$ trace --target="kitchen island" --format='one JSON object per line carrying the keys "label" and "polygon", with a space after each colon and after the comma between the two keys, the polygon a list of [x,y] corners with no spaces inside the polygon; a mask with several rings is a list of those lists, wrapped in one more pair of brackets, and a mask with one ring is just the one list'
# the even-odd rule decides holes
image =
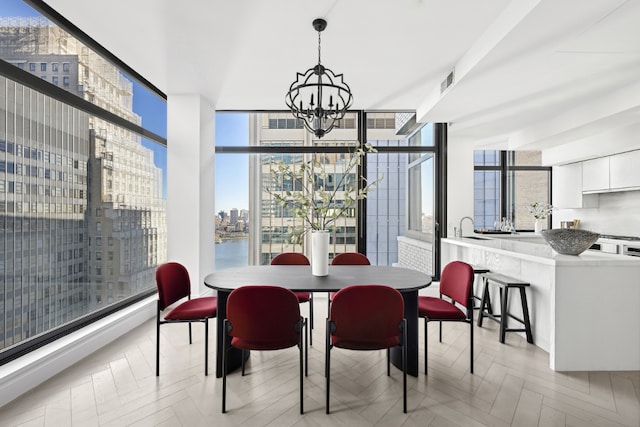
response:
{"label": "kitchen island", "polygon": [[[552,250],[541,237],[530,235],[515,235],[502,238],[475,236],[456,238],[446,238],[442,240],[442,263],[458,260],[489,268],[491,272],[504,274],[530,283],[527,295],[535,345],[550,353],[550,368],[560,371],[640,370],[640,258],[598,252],[589,250],[578,256],[561,255]],[[514,297],[511,301],[511,312],[518,316],[522,314],[519,303]],[[492,294],[495,309],[499,297],[494,287]],[[480,285],[476,282],[476,295],[481,295]]]}

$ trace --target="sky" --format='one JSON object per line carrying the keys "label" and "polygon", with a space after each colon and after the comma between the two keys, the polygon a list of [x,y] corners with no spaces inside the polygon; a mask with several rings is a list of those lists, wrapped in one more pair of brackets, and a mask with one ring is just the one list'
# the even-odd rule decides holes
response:
{"label": "sky", "polygon": [[40,16],[39,13],[34,11],[34,9],[27,5],[21,0],[0,0],[0,16],[6,17],[15,16]]}
{"label": "sky", "polygon": [[[233,208],[248,209],[248,155],[232,154],[222,154],[216,156],[216,211],[224,210],[228,211]],[[133,110],[142,117],[142,126],[147,129],[166,138],[167,132],[166,102],[136,82],[129,78],[133,83]],[[248,115],[244,113],[216,113],[216,145],[248,145]],[[0,16],[7,17],[21,16],[23,17],[41,15],[21,0],[0,0]],[[143,139],[142,144],[154,151],[154,163],[163,170],[163,194],[166,198],[166,148],[161,146],[154,142]]]}
{"label": "sky", "polygon": [[[227,211],[233,208],[248,209],[249,167],[249,154],[217,154],[215,167],[216,171],[216,197],[215,204],[217,212],[222,210]],[[216,145],[239,146],[249,146],[249,126],[247,113],[216,113],[215,137]]]}

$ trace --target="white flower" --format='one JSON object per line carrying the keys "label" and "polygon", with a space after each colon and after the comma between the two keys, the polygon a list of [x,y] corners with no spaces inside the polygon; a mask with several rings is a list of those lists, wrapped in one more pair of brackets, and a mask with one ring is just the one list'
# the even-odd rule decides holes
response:
{"label": "white flower", "polygon": [[373,182],[368,184],[361,190],[357,191],[357,182],[353,173],[361,163],[362,159],[367,152],[373,153],[377,151],[369,144],[365,144],[365,148],[357,148],[351,153],[347,155],[348,161],[340,171],[340,182],[328,185],[326,181],[329,175],[325,169],[327,164],[331,164],[326,155],[321,153],[314,154],[312,158],[298,165],[281,161],[276,161],[271,164],[270,172],[274,182],[294,182],[293,189],[285,190],[278,185],[273,186],[265,186],[264,190],[271,195],[276,203],[283,208],[290,209],[296,217],[300,218],[305,223],[304,227],[296,227],[292,234],[292,243],[299,243],[302,236],[307,229],[318,230],[326,230],[340,217],[344,215],[348,210],[354,208],[359,200],[365,199],[370,191],[381,181],[382,177]]}
{"label": "white flower", "polygon": [[537,202],[537,201],[532,204],[526,206],[527,210],[531,214],[537,219],[544,219],[556,208],[551,205],[545,202]]}

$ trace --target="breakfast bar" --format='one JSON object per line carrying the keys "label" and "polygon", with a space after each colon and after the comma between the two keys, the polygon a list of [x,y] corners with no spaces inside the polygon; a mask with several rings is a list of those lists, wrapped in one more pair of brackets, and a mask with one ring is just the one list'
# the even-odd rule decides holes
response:
{"label": "breakfast bar", "polygon": [[[562,255],[555,252],[538,236],[515,236],[507,238],[491,238],[483,236],[442,239],[442,263],[459,260],[488,268],[491,272],[504,274],[530,283],[527,291],[534,344],[549,353],[551,369],[558,371],[640,370],[640,335],[637,331],[640,320],[640,258],[605,253],[588,250],[577,256]],[[513,305],[509,311],[517,312],[522,307]]]}

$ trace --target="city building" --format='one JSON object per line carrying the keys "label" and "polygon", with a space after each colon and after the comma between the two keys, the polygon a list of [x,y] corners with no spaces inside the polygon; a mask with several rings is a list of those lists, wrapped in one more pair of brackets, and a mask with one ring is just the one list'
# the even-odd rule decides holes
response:
{"label": "city building", "polygon": [[[4,324],[14,326],[1,328],[0,342],[7,347],[81,317],[100,307],[110,305],[153,287],[156,266],[166,259],[166,227],[161,170],[155,166],[152,151],[142,146],[140,136],[93,116],[68,107],[64,104],[0,77],[4,110],[17,124],[7,128],[0,146],[4,167],[0,172],[2,221],[14,225],[2,228],[3,241],[11,243],[1,248],[0,258],[7,273],[3,279]],[[45,18],[9,18],[0,18],[0,51],[7,62],[134,123],[140,123],[140,118],[132,110],[132,84],[110,63]],[[49,129],[65,129],[50,134]]]}
{"label": "city building", "polygon": [[230,223],[233,227],[234,226],[237,224],[239,218],[238,209],[236,208],[234,208],[230,210]]}
{"label": "city building", "polygon": [[[300,251],[310,254],[310,233],[302,233],[302,240],[291,239],[308,226],[290,210],[276,203],[272,192],[302,192],[307,198],[312,196],[304,192],[309,187],[288,177],[278,176],[275,166],[279,161],[298,167],[302,163],[313,159],[323,165],[317,167],[316,175],[323,173],[327,176],[321,181],[326,190],[332,191],[341,186],[336,193],[335,206],[339,208],[348,193],[343,190],[345,183],[355,181],[355,170],[351,171],[349,176],[345,176],[345,168],[349,159],[349,153],[337,151],[331,153],[331,148],[357,147],[359,137],[356,114],[348,114],[342,121],[339,129],[335,129],[330,136],[319,140],[303,128],[301,123],[286,113],[250,113],[249,124],[250,145],[265,147],[321,147],[328,150],[320,154],[290,153],[264,154],[251,160],[250,182],[255,183],[249,188],[251,200],[260,200],[260,206],[252,210],[252,222],[260,225],[255,230],[260,237],[249,242],[260,242],[259,245],[250,245],[250,250],[261,264],[268,264],[273,257],[281,252]],[[397,248],[396,237],[404,231],[404,201],[407,155],[393,154],[369,155],[367,166],[367,179],[370,183],[381,177],[381,182],[367,195],[366,204],[372,213],[368,216],[367,234],[369,241],[366,251],[368,257],[381,265],[391,265],[397,261]],[[330,231],[330,258],[339,253],[358,251],[358,226],[355,208],[345,212],[333,225]],[[401,146],[407,144],[405,136],[396,134],[395,113],[371,113],[367,122],[367,142],[373,146]]]}
{"label": "city building", "polygon": [[[88,229],[88,191],[87,168],[89,161],[89,115],[0,77],[0,97],[4,102],[0,109],[13,120],[0,137],[0,254],[1,283],[0,288],[0,347],[5,348],[64,324],[87,313],[89,309],[91,289],[87,283]],[[51,135],[43,130],[50,129],[66,129]],[[56,114],[43,114],[54,110]]]}

